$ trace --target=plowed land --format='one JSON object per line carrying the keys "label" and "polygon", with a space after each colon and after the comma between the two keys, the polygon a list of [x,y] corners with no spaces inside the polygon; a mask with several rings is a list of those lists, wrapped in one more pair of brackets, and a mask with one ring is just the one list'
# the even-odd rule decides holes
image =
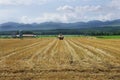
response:
{"label": "plowed land", "polygon": [[68,38],[63,40],[59,40],[55,38],[46,38],[44,39],[0,39],[0,80],[120,80],[120,39],[102,39],[82,38]]}

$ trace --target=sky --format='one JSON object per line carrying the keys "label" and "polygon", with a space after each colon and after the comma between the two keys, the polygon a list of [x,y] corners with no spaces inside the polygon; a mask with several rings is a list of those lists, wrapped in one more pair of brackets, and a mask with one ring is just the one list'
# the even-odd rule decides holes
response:
{"label": "sky", "polygon": [[0,23],[11,22],[28,23],[34,23],[51,22],[60,22],[67,23],[80,22],[84,21],[85,22],[92,20],[99,20],[104,21],[109,20],[120,19],[120,4],[119,6],[120,0],[0,0]]}

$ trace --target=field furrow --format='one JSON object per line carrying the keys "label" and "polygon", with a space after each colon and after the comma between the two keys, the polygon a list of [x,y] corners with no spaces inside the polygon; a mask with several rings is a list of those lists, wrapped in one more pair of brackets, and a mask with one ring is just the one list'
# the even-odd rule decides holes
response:
{"label": "field furrow", "polygon": [[[25,39],[21,40],[17,39],[11,39],[1,40],[0,43],[0,80],[8,80],[12,79],[19,80],[41,80],[41,78],[46,80],[47,79],[49,80],[51,77],[51,80],[56,79],[63,77],[66,79],[73,80],[75,76],[76,80],[82,79],[95,80],[119,80],[120,78],[120,40],[109,39],[105,40],[101,39],[81,38],[65,38],[64,40],[60,40],[55,38],[44,38],[42,39]],[[90,78],[85,78],[87,77],[89,77]]]}

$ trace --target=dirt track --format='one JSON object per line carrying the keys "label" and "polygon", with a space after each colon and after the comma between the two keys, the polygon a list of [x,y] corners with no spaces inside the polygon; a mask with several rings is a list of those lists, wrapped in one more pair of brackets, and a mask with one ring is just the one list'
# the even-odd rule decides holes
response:
{"label": "dirt track", "polygon": [[0,42],[0,80],[58,80],[62,79],[67,80],[94,80],[119,80],[120,78],[120,40],[118,39],[112,39],[114,40],[107,39],[105,40],[101,39],[81,38],[69,38],[64,40],[52,39],[26,39],[20,40],[16,39],[6,40],[1,39]]}

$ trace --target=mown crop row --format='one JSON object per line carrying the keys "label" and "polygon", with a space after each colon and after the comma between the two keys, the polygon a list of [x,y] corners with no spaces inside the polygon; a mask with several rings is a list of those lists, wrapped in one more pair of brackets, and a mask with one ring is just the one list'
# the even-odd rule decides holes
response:
{"label": "mown crop row", "polygon": [[[2,73],[4,73],[4,71],[3,70],[10,72],[14,72],[18,71],[19,74],[22,69],[23,72],[26,71],[26,73],[39,74],[36,72],[45,72],[49,75],[52,75],[51,72],[57,72],[61,75],[63,75],[67,72],[75,73],[81,72],[85,72],[86,74],[97,73],[107,79],[108,77],[104,76],[104,73],[110,72],[112,75],[108,76],[110,77],[112,76],[119,75],[120,67],[120,41],[119,39],[113,40],[115,39],[109,39],[103,40],[103,39],[83,38],[68,38],[63,40],[59,40],[55,38],[47,38],[43,39],[27,39],[19,40],[15,39],[8,40],[10,39],[3,40],[1,39],[0,45],[2,45],[2,47],[0,47],[0,71],[3,71]],[[15,47],[16,49],[14,50],[10,50],[14,48]],[[5,49],[5,51],[1,51],[3,50],[4,47]],[[97,78],[100,79],[100,78],[101,77]]]}

